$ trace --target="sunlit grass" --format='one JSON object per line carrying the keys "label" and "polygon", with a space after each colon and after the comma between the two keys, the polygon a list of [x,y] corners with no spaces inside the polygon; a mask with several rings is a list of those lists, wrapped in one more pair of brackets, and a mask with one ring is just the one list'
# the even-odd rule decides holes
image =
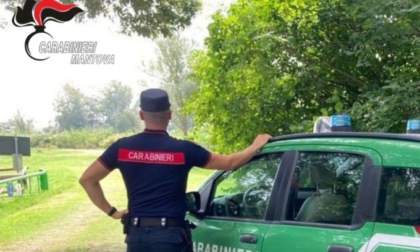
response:
{"label": "sunlit grass", "polygon": [[[18,197],[0,197],[0,237],[0,245],[6,244],[16,238],[31,235],[46,224],[55,220],[60,216],[74,209],[80,201],[84,199],[82,190],[78,184],[77,180],[80,173],[97,155],[97,153],[77,150],[41,149],[33,149],[31,157],[23,157],[23,165],[29,167],[28,173],[35,172],[42,168],[46,168],[48,178],[49,190],[28,196]],[[2,157],[0,164],[1,167],[10,167],[12,160]]]}

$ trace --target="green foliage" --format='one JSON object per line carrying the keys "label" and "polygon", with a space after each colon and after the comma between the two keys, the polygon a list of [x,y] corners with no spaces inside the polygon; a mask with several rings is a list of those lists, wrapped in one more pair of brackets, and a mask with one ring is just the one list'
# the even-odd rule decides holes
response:
{"label": "green foliage", "polygon": [[406,130],[407,120],[410,119],[420,118],[420,107],[418,101],[420,94],[420,85],[419,81],[414,83],[407,83],[403,85],[399,85],[396,83],[389,85],[375,91],[372,91],[362,96],[368,101],[364,104],[357,102],[355,103],[352,109],[352,114],[356,122],[355,128],[366,131],[404,133]]}
{"label": "green foliage", "polygon": [[420,4],[405,0],[403,1],[373,1],[366,4],[366,12],[360,12],[356,13],[363,21],[363,26],[369,31],[359,35],[358,39],[366,41],[362,46],[369,49],[371,53],[365,55],[359,64],[375,65],[379,72],[377,80],[382,84],[374,86],[360,97],[364,102],[356,102],[351,111],[359,129],[367,131],[394,132],[400,133],[405,131],[407,119],[420,118],[420,106],[419,102],[420,92],[420,79],[419,74],[420,62],[416,56],[420,54],[420,42],[418,28],[420,24]]}
{"label": "green foliage", "polygon": [[32,149],[33,147],[38,148],[54,148],[56,147],[57,139],[57,134],[55,134],[51,132],[38,132],[40,133],[32,134],[31,133],[30,140]]}
{"label": "green foliage", "polygon": [[130,110],[126,110],[116,117],[114,122],[113,125],[114,130],[121,133],[127,132],[131,132],[136,131],[141,128],[139,114],[134,112]]}
{"label": "green foliage", "polygon": [[100,101],[101,112],[108,118],[104,119],[109,122],[113,120],[118,114],[129,108],[132,100],[133,100],[133,96],[131,88],[129,86],[125,86],[120,82],[115,81],[111,81],[101,92],[101,96]]}
{"label": "green foliage", "polygon": [[99,106],[98,113],[102,119],[103,123],[102,127],[107,126],[111,127],[118,132],[123,132],[134,128],[138,128],[139,124],[139,117],[135,113],[131,111],[130,106],[132,102],[133,98],[133,94],[132,89],[128,86],[116,81],[111,81],[101,92],[101,96],[97,98]]}
{"label": "green foliage", "polygon": [[130,108],[133,98],[132,91],[130,87],[119,82],[115,81],[111,81],[101,92],[99,96],[87,96],[79,89],[67,84],[63,88],[63,92],[55,99],[54,108],[57,114],[56,121],[59,131],[88,128],[97,129],[110,127],[117,132],[123,132],[139,128],[140,122],[137,112]]}
{"label": "green foliage", "polygon": [[65,131],[61,132],[57,135],[56,140],[55,146],[59,148],[74,148],[78,149],[95,148],[102,148],[106,146],[111,142],[115,141],[119,135],[114,133],[112,129],[105,129],[107,128],[97,129],[84,128],[82,129]]}
{"label": "green foliage", "polygon": [[[178,29],[190,25],[192,19],[201,6],[201,2],[196,0],[179,0],[175,1],[167,0],[154,0],[152,1],[144,0],[138,1],[121,1],[111,4],[113,11],[117,14],[120,19],[122,28],[124,33],[129,34],[135,33],[147,37],[156,37],[161,34],[165,36],[168,36]],[[102,0],[101,3],[105,3]]]}
{"label": "green foliage", "polygon": [[94,126],[96,122],[94,115],[96,115],[90,112],[96,110],[92,108],[97,104],[95,102],[81,92],[80,89],[73,87],[69,84],[66,84],[63,88],[63,93],[58,96],[55,100],[54,104],[54,108],[57,114],[56,121],[60,130],[65,130],[78,129],[89,126]]}
{"label": "green foliage", "polygon": [[[160,35],[169,36],[177,30],[182,29],[190,25],[192,19],[201,7],[201,2],[197,0],[158,0],[114,1],[92,0],[63,0],[62,3],[75,3],[83,9],[85,14],[78,16],[78,20],[82,20],[85,18],[93,19],[99,17],[104,17],[108,18],[114,22],[119,22],[122,32],[129,35],[134,34],[140,35],[146,37],[156,37]],[[0,0],[0,2],[12,7],[23,6],[24,0]]]}
{"label": "green foliage", "polygon": [[198,143],[202,146],[210,150],[216,150],[217,148],[212,141],[212,136],[211,134],[212,130],[210,129],[211,125],[207,124],[203,124],[205,125],[197,125],[193,127],[189,134],[188,140],[194,141]]}
{"label": "green foliage", "polygon": [[18,110],[14,116],[9,120],[8,125],[9,128],[12,129],[14,134],[21,135],[26,134],[26,135],[30,134],[35,131],[35,128],[33,123],[33,119],[25,119],[23,115],[21,114],[19,110]]}
{"label": "green foliage", "polygon": [[0,122],[0,135],[29,135],[37,132],[34,126],[34,120],[25,118],[20,112],[18,109],[12,118],[11,118],[6,122]]}
{"label": "green foliage", "polygon": [[[199,90],[187,104],[187,110],[195,115],[196,125],[206,126],[212,137],[211,142],[223,145],[219,150],[227,151],[237,149],[249,143],[258,132],[268,132],[274,135],[286,133],[311,131],[313,120],[319,116],[345,112],[350,113],[359,128],[366,129],[367,120],[376,121],[367,128],[373,132],[387,126],[389,117],[398,125],[402,120],[418,115],[419,99],[406,99],[412,97],[418,97],[418,76],[419,62],[415,55],[419,55],[418,20],[419,6],[412,0],[392,1],[388,0],[362,1],[339,0],[329,1],[300,1],[238,0],[225,15],[218,13],[213,16],[213,23],[209,25],[209,36],[206,40],[206,50],[195,52],[191,65],[194,80],[199,84]],[[382,102],[386,102],[378,116],[372,116]],[[395,105],[403,101],[401,108],[395,112]],[[389,126],[387,130],[398,130],[402,127]],[[413,94],[403,94],[408,88]]]}
{"label": "green foliage", "polygon": [[116,133],[113,129],[109,128],[101,128],[97,129],[87,128],[80,129],[76,129],[59,132],[41,132],[30,135],[31,147],[34,148],[62,148],[81,149],[104,148],[108,147],[112,143],[121,137],[130,135],[134,133],[134,130],[127,131],[124,133]]}
{"label": "green foliage", "polygon": [[192,123],[191,115],[183,113],[184,102],[196,88],[196,83],[189,78],[190,70],[187,65],[187,59],[191,50],[194,46],[194,42],[186,39],[177,34],[168,38],[157,40],[157,59],[151,63],[150,71],[152,75],[158,79],[161,87],[167,91],[170,97],[171,103],[172,116],[171,123],[181,130],[185,139],[188,135],[188,131]]}

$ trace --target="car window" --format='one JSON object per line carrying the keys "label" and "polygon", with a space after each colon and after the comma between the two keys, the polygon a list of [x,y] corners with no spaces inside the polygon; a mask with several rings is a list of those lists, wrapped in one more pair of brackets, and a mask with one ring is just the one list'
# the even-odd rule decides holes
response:
{"label": "car window", "polygon": [[211,201],[208,215],[213,216],[258,219],[262,219],[264,216],[273,185],[277,170],[281,161],[281,153],[273,153],[256,157],[248,163],[234,171],[226,172],[216,180]]}
{"label": "car window", "polygon": [[290,189],[286,219],[291,221],[324,223],[346,225],[351,223],[356,203],[357,194],[361,180],[362,172],[366,157],[359,155],[346,153],[302,152],[299,155]]}
{"label": "car window", "polygon": [[380,193],[379,194],[377,212],[377,221],[382,222],[399,224],[418,225],[420,221],[420,168],[414,169],[400,167],[387,167],[382,170]]}

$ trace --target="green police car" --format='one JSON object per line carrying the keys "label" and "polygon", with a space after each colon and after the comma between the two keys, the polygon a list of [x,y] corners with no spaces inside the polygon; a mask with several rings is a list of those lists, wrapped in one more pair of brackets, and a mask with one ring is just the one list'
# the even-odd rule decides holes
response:
{"label": "green police car", "polygon": [[420,251],[420,134],[406,134],[339,132],[326,133],[315,133],[288,135],[274,138],[250,161],[235,171],[216,171],[200,187],[197,192],[187,192],[187,201],[189,208],[188,218],[195,227],[192,232],[194,252],[237,252],[318,251],[340,252],[355,251]]}

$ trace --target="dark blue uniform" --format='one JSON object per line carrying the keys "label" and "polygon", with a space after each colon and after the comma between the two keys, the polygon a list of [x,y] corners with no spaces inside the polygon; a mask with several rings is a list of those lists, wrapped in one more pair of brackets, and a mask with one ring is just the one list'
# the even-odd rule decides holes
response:
{"label": "dark blue uniform", "polygon": [[[99,161],[110,170],[119,168],[123,177],[127,190],[129,215],[133,218],[153,218],[184,219],[186,210],[185,196],[188,174],[192,166],[205,167],[211,157],[211,153],[200,146],[188,141],[176,139],[168,135],[166,131],[147,130],[135,135],[120,139],[114,143],[99,157]],[[162,242],[182,242],[173,234],[177,232],[185,236],[184,230],[168,227],[163,227],[147,227],[135,228],[130,228],[126,241],[128,245],[128,251],[136,251],[136,247],[142,251],[142,239],[145,243]],[[150,251],[184,251],[182,250],[169,250],[174,247],[169,246],[168,250],[155,248]],[[138,243],[130,247],[130,242]]]}

